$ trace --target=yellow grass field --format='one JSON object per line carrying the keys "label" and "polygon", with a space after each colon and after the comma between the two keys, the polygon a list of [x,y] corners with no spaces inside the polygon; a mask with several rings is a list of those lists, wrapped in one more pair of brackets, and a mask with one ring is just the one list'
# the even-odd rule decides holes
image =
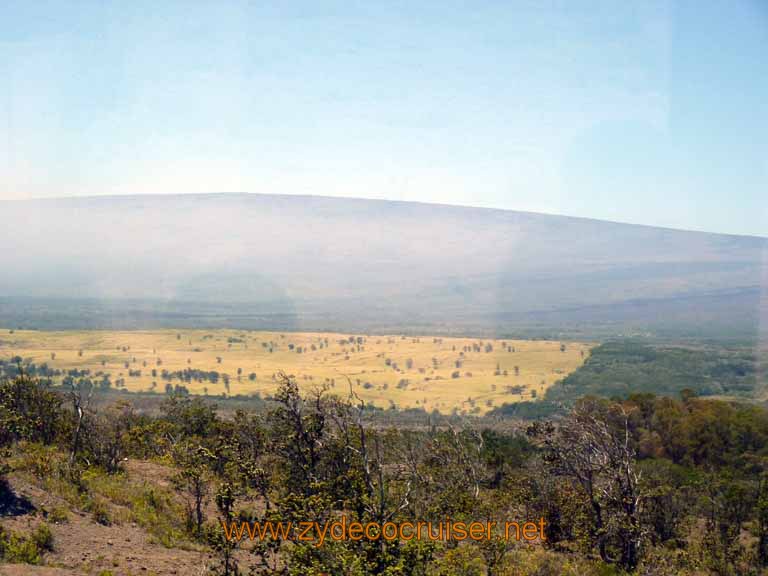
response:
{"label": "yellow grass field", "polygon": [[[275,376],[280,370],[294,376],[303,390],[327,386],[332,393],[346,394],[351,382],[355,392],[364,400],[382,408],[395,404],[399,408],[423,408],[428,411],[476,413],[481,414],[502,403],[541,398],[547,388],[580,366],[588,356],[591,346],[585,343],[532,340],[504,340],[436,337],[376,336],[328,333],[287,333],[231,330],[73,331],[58,332],[15,330],[1,330],[0,335],[0,360],[17,356],[60,370],[89,369],[91,378],[98,381],[108,374],[113,387],[136,391],[164,392],[167,384],[181,384],[194,394],[272,394],[276,388]],[[168,374],[188,369],[219,373],[218,381],[170,378]]]}

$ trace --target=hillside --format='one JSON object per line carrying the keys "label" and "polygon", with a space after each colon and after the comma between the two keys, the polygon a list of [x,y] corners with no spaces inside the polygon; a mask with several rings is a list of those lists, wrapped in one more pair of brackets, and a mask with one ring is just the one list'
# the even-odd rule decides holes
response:
{"label": "hillside", "polygon": [[39,328],[227,327],[284,330],[456,333],[507,337],[564,334],[592,337],[631,332],[663,335],[753,338],[765,309],[763,266],[768,249],[767,239],[681,231],[532,213],[399,202],[268,195],[223,194],[219,195],[110,197],[4,202],[0,286],[0,325]]}
{"label": "hillside", "polygon": [[[642,395],[623,401],[585,399],[556,419],[513,427],[489,420],[458,417],[440,421],[423,415],[418,426],[392,426],[371,410],[361,410],[355,398],[315,393],[300,395],[297,382],[283,377],[273,402],[258,411],[240,410],[227,416],[209,400],[169,394],[154,413],[142,412],[129,395],[114,403],[91,404],[85,387],[69,393],[53,390],[27,375],[0,379],[0,575],[89,576],[278,574],[283,576],[407,574],[425,576],[599,576],[623,574],[691,576],[766,573],[768,528],[762,520],[768,495],[763,464],[768,456],[768,411],[758,406],[685,396],[680,399]],[[588,514],[591,501],[601,514]],[[72,410],[82,400],[86,410]]]}

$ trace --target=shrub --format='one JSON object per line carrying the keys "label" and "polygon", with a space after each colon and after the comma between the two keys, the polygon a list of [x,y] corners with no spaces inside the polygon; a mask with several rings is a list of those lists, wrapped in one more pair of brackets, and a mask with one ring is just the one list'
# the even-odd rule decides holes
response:
{"label": "shrub", "polygon": [[452,576],[456,574],[461,574],[464,576],[483,576],[486,572],[485,565],[478,549],[471,546],[457,546],[456,548],[448,550],[441,558],[433,563],[433,573],[437,576]]}
{"label": "shrub", "polygon": [[29,377],[20,367],[21,372],[13,379],[0,379],[0,446],[7,445],[15,441],[28,440],[49,444],[53,442],[61,430],[63,422],[60,396],[48,389],[47,385],[38,379]]}
{"label": "shrub", "polygon": [[44,480],[52,477],[63,460],[61,456],[54,447],[50,447],[35,443],[25,444],[22,455],[16,467],[17,469],[28,472],[38,479]]}
{"label": "shrub", "polygon": [[47,513],[46,519],[50,522],[54,524],[63,524],[69,522],[69,512],[65,508],[59,507],[54,507]]}
{"label": "shrub", "polygon": [[0,528],[0,559],[5,562],[12,563],[35,564],[40,564],[42,556],[44,552],[53,550],[53,536],[49,527],[45,524],[41,524],[28,538],[11,531]]}
{"label": "shrub", "polygon": [[96,499],[89,505],[89,511],[91,512],[93,520],[97,523],[103,525],[108,526],[112,523],[107,505],[102,499]]}
{"label": "shrub", "polygon": [[53,551],[54,547],[54,539],[53,534],[48,524],[43,523],[39,525],[31,535],[30,540],[42,551]]}

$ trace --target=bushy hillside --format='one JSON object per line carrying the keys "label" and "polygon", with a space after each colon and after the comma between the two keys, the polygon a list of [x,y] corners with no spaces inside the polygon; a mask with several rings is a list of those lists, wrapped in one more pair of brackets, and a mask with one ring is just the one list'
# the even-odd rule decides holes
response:
{"label": "bushy hillside", "polygon": [[[768,567],[768,412],[763,408],[684,396],[681,400],[641,393],[623,401],[583,399],[560,418],[524,426],[490,426],[488,421],[444,421],[420,428],[387,426],[350,397],[343,398],[320,393],[302,396],[295,382],[286,377],[266,413],[239,411],[224,417],[212,403],[181,396],[169,396],[155,415],[140,412],[126,397],[111,405],[95,405],[88,387],[55,392],[25,375],[0,381],[0,574],[75,575],[190,574],[228,576],[246,573],[298,576],[310,574],[449,576],[518,576],[683,575],[762,574]],[[319,532],[300,532],[306,522],[326,526],[343,518],[375,529],[362,535],[319,540]],[[418,523],[438,524],[449,519],[457,526],[480,522],[482,533],[447,535],[442,527],[414,537]],[[540,528],[523,541],[507,528],[529,522]],[[282,522],[283,533],[256,530],[267,522]],[[388,525],[399,535],[385,540],[375,527]]]}

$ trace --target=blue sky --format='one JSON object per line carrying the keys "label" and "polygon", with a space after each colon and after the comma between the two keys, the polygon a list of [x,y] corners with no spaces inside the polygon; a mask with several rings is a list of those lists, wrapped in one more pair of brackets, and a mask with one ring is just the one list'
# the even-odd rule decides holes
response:
{"label": "blue sky", "polygon": [[768,235],[768,4],[761,0],[705,2],[428,2],[31,2],[11,0],[0,5],[0,199],[107,194],[234,192],[312,194],[437,202],[546,212],[690,229]]}

